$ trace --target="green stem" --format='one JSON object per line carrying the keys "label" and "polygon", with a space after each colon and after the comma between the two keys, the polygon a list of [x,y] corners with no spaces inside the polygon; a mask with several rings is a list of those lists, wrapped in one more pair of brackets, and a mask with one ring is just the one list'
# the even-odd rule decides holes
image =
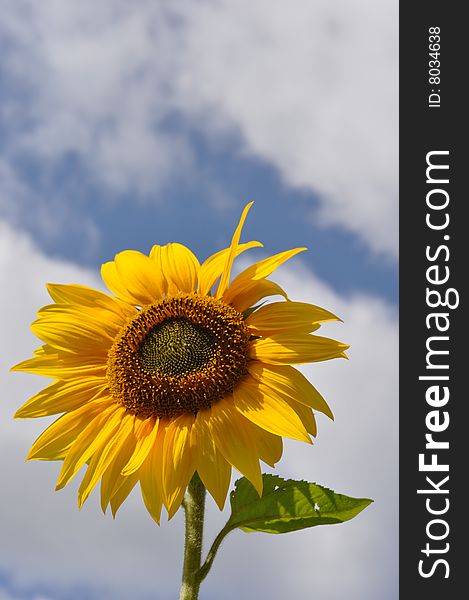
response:
{"label": "green stem", "polygon": [[204,580],[208,573],[212,565],[215,558],[217,552],[225,536],[233,530],[233,527],[227,523],[224,527],[219,533],[215,539],[208,553],[205,561],[198,571],[197,576],[200,582]]}
{"label": "green stem", "polygon": [[196,472],[188,486],[186,495],[183,504],[185,511],[185,543],[184,560],[182,582],[180,594],[180,600],[198,600],[200,584],[202,580],[199,575],[201,560],[204,517],[205,499],[206,490]]}

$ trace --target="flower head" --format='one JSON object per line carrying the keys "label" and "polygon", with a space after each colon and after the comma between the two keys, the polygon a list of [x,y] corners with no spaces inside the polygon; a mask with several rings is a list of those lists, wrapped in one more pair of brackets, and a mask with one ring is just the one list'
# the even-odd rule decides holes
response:
{"label": "flower head", "polygon": [[[289,250],[257,262],[230,281],[233,260],[242,252],[262,244],[255,241],[240,244],[241,229],[251,204],[245,208],[229,247],[209,257],[202,265],[187,247],[176,243],[153,247],[148,257],[137,251],[124,251],[102,267],[102,277],[113,296],[80,285],[47,285],[54,303],[40,309],[31,330],[44,342],[32,358],[17,365],[12,369],[39,374],[55,380],[23,405],[14,416],[21,418],[63,414],[34,442],[27,459],[63,460],[56,489],[64,487],[86,463],[87,469],[79,489],[79,507],[101,480],[101,505],[115,513],[138,482],[148,511],[158,523],[163,504],[171,517],[178,510],[191,477],[196,471],[220,508],[224,506],[233,466],[250,480],[260,494],[262,490],[260,460],[272,466],[282,457],[282,436],[309,442],[317,434],[313,409],[332,417],[330,409],[319,393],[292,364],[320,361],[345,356],[346,344],[314,334],[322,322],[338,319],[335,315],[314,305],[290,301],[282,288],[267,278],[280,265],[305,248]],[[258,305],[260,301],[277,294],[285,300]]]}

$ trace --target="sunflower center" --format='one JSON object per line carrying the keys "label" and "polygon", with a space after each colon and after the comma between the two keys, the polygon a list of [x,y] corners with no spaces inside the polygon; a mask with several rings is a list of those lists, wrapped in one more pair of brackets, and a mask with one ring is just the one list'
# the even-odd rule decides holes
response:
{"label": "sunflower center", "polygon": [[211,331],[183,317],[181,318],[172,318],[157,325],[149,332],[140,345],[138,352],[142,369],[149,373],[160,372],[172,376],[181,376],[192,371],[201,371],[215,355],[215,349],[216,337]]}
{"label": "sunflower center", "polygon": [[112,396],[132,413],[141,416],[172,417],[185,413],[195,414],[200,410],[208,408],[232,391],[247,372],[249,333],[242,314],[220,300],[196,294],[180,294],[143,308],[120,332],[109,352],[107,375]]}

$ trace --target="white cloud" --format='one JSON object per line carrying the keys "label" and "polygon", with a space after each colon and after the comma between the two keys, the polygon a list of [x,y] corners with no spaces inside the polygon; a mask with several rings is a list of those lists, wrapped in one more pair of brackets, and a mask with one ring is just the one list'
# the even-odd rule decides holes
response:
{"label": "white cloud", "polygon": [[[28,153],[46,160],[57,160],[69,153],[78,155],[88,168],[91,175],[115,191],[134,190],[147,195],[169,177],[190,167],[191,153],[186,140],[176,134],[166,135],[163,122],[170,112],[167,87],[171,82],[171,47],[168,41],[170,30],[163,6],[141,2],[133,7],[126,2],[101,2],[98,10],[95,2],[88,0],[78,3],[47,0],[39,5],[25,0],[8,11],[3,26],[14,42],[6,61],[7,69],[17,84],[27,88],[26,96],[12,95],[6,105],[12,115],[10,152],[13,156]],[[9,105],[21,104],[22,111],[15,112]]]}
{"label": "white cloud", "polygon": [[358,234],[376,250],[396,254],[397,239],[397,4],[391,0],[378,3],[371,0],[339,1],[299,1],[292,4],[244,0],[240,2],[197,3],[192,11],[184,42],[184,67],[177,73],[181,102],[185,112],[204,116],[203,122],[215,132],[230,126],[241,130],[246,152],[266,160],[278,168],[287,184],[318,192],[321,196],[319,218],[325,223],[338,224]]}
{"label": "white cloud", "polygon": [[[350,495],[372,497],[376,502],[350,523],[281,536],[233,533],[225,542],[203,589],[204,598],[251,598],[261,594],[279,600],[289,597],[316,597],[326,600],[393,600],[397,595],[397,316],[381,301],[365,296],[339,297],[302,266],[280,269],[277,280],[287,286],[292,297],[324,305],[344,317],[344,325],[329,325],[324,333],[351,343],[350,360],[319,363],[305,370],[335,410],[335,423],[320,418],[318,442],[312,447],[298,443],[286,444],[285,456],[277,470],[282,476],[308,478]],[[45,383],[38,377],[7,373],[10,365],[30,355],[37,343],[27,328],[37,308],[47,302],[44,281],[76,282],[98,286],[97,277],[82,268],[43,257],[29,240],[2,224],[0,228],[0,284],[2,291],[0,317],[0,372],[3,400],[0,407],[0,468],[3,483],[0,528],[4,542],[0,551],[0,571],[5,573],[16,591],[40,589],[55,599],[74,589],[85,590],[85,596],[105,599],[157,597],[161,600],[174,599],[180,576],[182,545],[182,515],[158,529],[148,517],[138,493],[130,497],[115,521],[101,514],[95,494],[80,513],[76,507],[76,484],[56,494],[53,490],[59,466],[48,462],[22,462],[33,440],[45,427],[45,419],[15,422],[10,419],[16,408]],[[227,517],[210,506],[207,543]]]}
{"label": "white cloud", "polygon": [[[72,2],[19,0],[2,11],[3,30],[10,42],[3,66],[16,84],[14,93],[3,101],[9,138],[8,154],[12,159],[29,154],[53,162],[70,153],[81,157],[91,176],[114,191],[132,190],[145,197],[172,179],[197,168],[188,132],[194,128],[213,140],[224,139],[228,133],[240,138],[242,153],[259,158],[278,169],[287,185],[319,194],[319,211],[311,211],[311,220],[338,225],[359,235],[372,249],[395,257],[397,250],[397,3],[393,0],[377,3],[370,0],[298,1],[293,4],[243,0],[235,3],[226,0],[197,2],[100,1],[99,7],[91,0]],[[169,129],[168,120],[182,117],[187,129]]]}

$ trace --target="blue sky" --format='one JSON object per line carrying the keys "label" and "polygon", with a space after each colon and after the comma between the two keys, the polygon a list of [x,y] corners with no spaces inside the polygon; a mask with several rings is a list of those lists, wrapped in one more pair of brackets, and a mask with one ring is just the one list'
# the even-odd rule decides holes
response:
{"label": "blue sky", "polygon": [[[160,599],[173,598],[180,566],[181,518],[154,533],[137,496],[115,522],[100,515],[96,501],[78,514],[72,490],[53,495],[55,465],[23,465],[22,458],[43,424],[11,423],[11,413],[43,383],[7,374],[8,366],[30,354],[35,343],[27,329],[35,310],[46,301],[43,286],[49,280],[98,285],[99,265],[127,247],[147,251],[154,243],[183,242],[203,258],[228,244],[244,204],[255,200],[243,233],[244,240],[259,239],[266,247],[252,257],[302,245],[310,249],[278,274],[295,299],[313,302],[340,313],[344,326],[324,333],[352,344],[350,363],[305,370],[335,407],[336,423],[320,422],[320,437],[312,455],[293,444],[278,470],[282,475],[310,478],[350,495],[375,497],[375,506],[356,523],[290,536],[232,536],[201,597],[217,598],[234,571],[247,574],[239,589],[246,595],[261,589],[281,600],[290,589],[300,596],[314,584],[319,599],[390,600],[397,597],[397,155],[397,3],[387,0],[377,5],[370,0],[298,1],[293,9],[264,0],[167,3],[125,0],[41,2],[0,0],[1,99],[0,104],[0,284],[11,292],[2,302],[1,338],[12,342],[1,350],[2,387],[9,401],[1,414],[2,469],[14,483],[3,499],[6,531],[14,537],[0,553],[0,600],[57,600],[123,598],[134,583],[131,573],[115,573],[115,560],[129,560],[124,547],[131,545],[136,570],[152,564],[160,584]],[[137,599],[153,597],[150,582],[137,583]],[[148,549],[165,547],[160,564],[154,566]],[[343,578],[332,577],[337,560],[342,566]],[[214,524],[226,517],[210,510]],[[283,578],[276,564],[285,566]]]}

